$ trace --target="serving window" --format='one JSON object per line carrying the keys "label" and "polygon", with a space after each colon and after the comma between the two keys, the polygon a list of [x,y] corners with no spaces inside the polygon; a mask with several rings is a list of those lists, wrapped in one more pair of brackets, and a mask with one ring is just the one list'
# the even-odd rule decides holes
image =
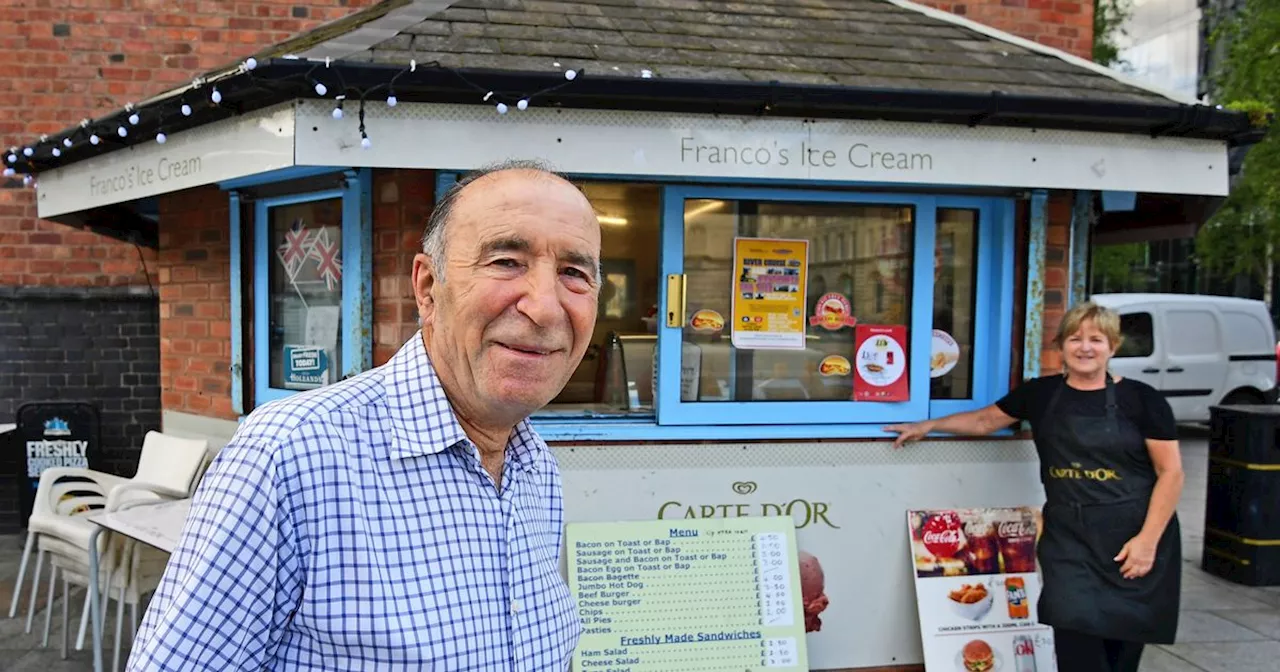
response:
{"label": "serving window", "polygon": [[603,277],[596,329],[586,356],[562,393],[535,417],[546,436],[582,437],[582,427],[618,425],[629,438],[644,438],[647,425],[657,437],[670,427],[682,436],[717,438],[716,426],[811,426],[816,435],[857,436],[888,422],[913,421],[992,403],[1007,387],[1012,326],[1012,206],[1000,199],[898,194],[686,186],[600,179],[577,181],[601,220]]}

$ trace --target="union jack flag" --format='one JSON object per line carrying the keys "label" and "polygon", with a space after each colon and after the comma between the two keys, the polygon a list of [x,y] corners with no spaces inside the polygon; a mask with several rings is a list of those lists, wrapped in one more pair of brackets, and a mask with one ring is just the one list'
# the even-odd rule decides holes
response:
{"label": "union jack flag", "polygon": [[285,268],[290,280],[293,280],[309,256],[316,241],[312,231],[308,230],[303,221],[300,217],[292,223],[289,229],[285,233],[285,241],[277,249],[277,255]]}
{"label": "union jack flag", "polygon": [[327,235],[321,235],[313,244],[311,248],[311,255],[317,262],[316,273],[325,283],[327,290],[333,291],[341,279],[342,269],[340,255],[340,245],[336,242],[330,242]]}

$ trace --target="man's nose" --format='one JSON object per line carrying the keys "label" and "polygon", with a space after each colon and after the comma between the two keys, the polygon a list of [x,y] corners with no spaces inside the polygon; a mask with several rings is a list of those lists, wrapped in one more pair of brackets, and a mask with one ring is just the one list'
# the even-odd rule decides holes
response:
{"label": "man's nose", "polygon": [[559,321],[564,312],[559,299],[559,282],[558,271],[554,265],[537,264],[526,273],[527,287],[517,304],[518,309],[536,324],[542,327],[551,327]]}

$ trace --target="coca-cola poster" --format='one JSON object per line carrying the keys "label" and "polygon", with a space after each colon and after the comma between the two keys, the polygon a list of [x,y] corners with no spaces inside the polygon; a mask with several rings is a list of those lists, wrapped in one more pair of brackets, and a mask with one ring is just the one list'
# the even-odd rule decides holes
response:
{"label": "coca-cola poster", "polygon": [[926,669],[966,672],[1051,672],[1055,670],[1052,631],[1038,622],[1036,606],[1041,586],[1035,551],[1041,525],[1039,509],[1031,507],[971,509],[913,510],[907,513],[919,617]]}

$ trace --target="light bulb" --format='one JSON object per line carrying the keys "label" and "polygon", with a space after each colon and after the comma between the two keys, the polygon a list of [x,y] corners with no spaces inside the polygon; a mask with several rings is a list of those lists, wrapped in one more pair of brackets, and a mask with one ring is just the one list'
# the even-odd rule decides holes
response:
{"label": "light bulb", "polygon": [[323,83],[317,82],[315,85],[314,89],[317,95],[324,96],[327,92],[327,87]]}
{"label": "light bulb", "polygon": [[140,121],[140,116],[136,113],[134,113],[129,116],[128,120],[131,125],[137,125]]}
{"label": "light bulb", "polygon": [[90,140],[91,144],[97,146],[100,142],[100,137],[95,133],[90,136]]}
{"label": "light bulb", "polygon": [[18,159],[17,155],[13,153],[10,153],[6,158],[9,163],[16,163]]}
{"label": "light bulb", "polygon": [[192,109],[189,105],[184,103],[181,107],[181,113],[185,116],[190,116],[192,113]]}
{"label": "light bulb", "polygon": [[32,179],[30,175],[25,175],[23,179],[23,182],[24,186],[30,186],[32,182]]}
{"label": "light bulb", "polygon": [[641,72],[641,77],[644,78],[651,78],[652,76],[652,71],[647,69],[642,69]]}
{"label": "light bulb", "polygon": [[499,114],[506,114],[508,111],[508,106],[504,103],[499,102],[496,106],[496,109]]}
{"label": "light bulb", "polygon": [[73,142],[71,138],[70,139],[69,137],[64,139],[63,143],[65,147],[70,148],[73,146]]}
{"label": "light bulb", "polygon": [[366,136],[362,138],[361,143],[362,148],[367,150],[371,148],[372,144],[371,140]]}
{"label": "light bulb", "polygon": [[121,126],[117,128],[117,133],[121,138],[127,137],[128,133],[126,127]]}
{"label": "light bulb", "polygon": [[222,100],[222,95],[220,91],[215,87],[212,91],[211,95],[211,99],[214,104],[219,104]]}
{"label": "light bulb", "polygon": [[332,112],[332,116],[335,120],[342,119],[344,115],[343,111],[341,107],[335,107]]}
{"label": "light bulb", "polygon": [[517,104],[517,108],[522,111],[527,109],[529,105],[528,99],[521,99]]}
{"label": "light bulb", "polygon": [[162,131],[161,133],[157,133],[156,140],[157,144],[163,144],[167,141],[167,137]]}
{"label": "light bulb", "polygon": [[23,156],[29,157],[33,156],[34,152],[33,148],[29,147],[23,148]]}
{"label": "light bulb", "polygon": [[251,57],[245,61],[244,65],[247,70],[254,70],[257,66],[257,60]]}
{"label": "light bulb", "polygon": [[9,177],[14,176],[15,172],[13,168],[5,168],[3,172],[4,177]]}
{"label": "light bulb", "polygon": [[393,94],[388,97],[386,102],[389,107],[395,107],[398,103],[398,98]]}
{"label": "light bulb", "polygon": [[565,73],[565,78],[570,81],[574,80],[578,73],[574,70],[567,70]]}
{"label": "light bulb", "polygon": [[59,148],[55,147],[52,150],[52,155],[56,158],[61,156],[61,151]]}

